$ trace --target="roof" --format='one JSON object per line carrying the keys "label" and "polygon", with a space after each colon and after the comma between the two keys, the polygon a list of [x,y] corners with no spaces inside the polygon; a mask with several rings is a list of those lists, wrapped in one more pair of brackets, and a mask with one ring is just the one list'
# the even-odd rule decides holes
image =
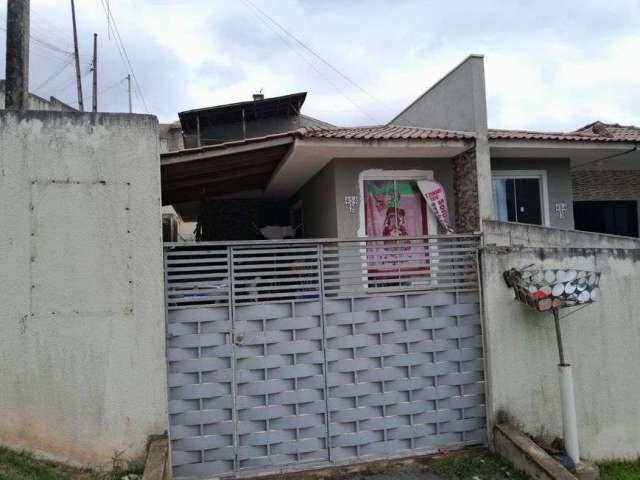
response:
{"label": "roof", "polygon": [[380,125],[376,126],[350,127],[327,128],[313,127],[299,129],[296,133],[299,138],[319,138],[342,139],[369,140],[404,140],[408,139],[429,140],[457,140],[474,139],[475,133],[449,130],[391,125]]}
{"label": "roof", "polygon": [[[302,139],[315,138],[357,140],[405,140],[409,139],[422,140],[460,140],[473,139],[475,135],[471,132],[467,132],[415,127],[404,127],[392,125],[381,125],[379,126],[355,127],[304,127],[294,131],[284,132],[258,137],[253,137],[241,140],[226,142],[218,144],[180,150],[180,151],[164,153],[160,156],[164,159],[222,150],[232,150],[236,147],[267,142],[288,137],[292,140],[296,138]],[[255,146],[260,149],[260,144]]]}
{"label": "roof", "polygon": [[252,100],[217,106],[202,108],[179,112],[179,117],[184,130],[196,130],[196,117],[206,121],[210,124],[239,122],[243,119],[243,110],[245,121],[252,121],[275,116],[284,116],[298,114],[306,98],[306,91],[277,97],[265,98],[261,100]]}
{"label": "roof", "polygon": [[490,140],[542,140],[578,142],[584,141],[593,142],[640,142],[640,127],[630,126],[624,126],[617,124],[608,124],[597,121],[571,132],[546,132],[523,130],[489,129],[488,134]]}

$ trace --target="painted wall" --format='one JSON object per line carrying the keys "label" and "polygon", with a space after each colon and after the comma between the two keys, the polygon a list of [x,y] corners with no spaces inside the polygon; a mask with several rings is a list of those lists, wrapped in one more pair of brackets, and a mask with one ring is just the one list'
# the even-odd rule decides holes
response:
{"label": "painted wall", "polygon": [[[547,173],[550,226],[560,228],[570,229],[574,228],[572,181],[570,169],[570,161],[567,159],[529,159],[517,158],[513,159],[503,158],[491,158],[491,165],[492,171],[509,170],[545,170]],[[567,207],[567,212],[563,218],[556,212],[555,207],[556,203],[565,203]]]}
{"label": "painted wall", "polygon": [[475,146],[476,180],[478,184],[478,200],[479,218],[491,218],[491,190],[490,157],[487,130],[487,109],[484,67],[484,59],[482,55],[470,55],[430,88],[390,122],[391,124],[467,131],[476,133]]}
{"label": "painted wall", "polygon": [[351,214],[343,198],[348,195],[360,195],[359,176],[364,170],[433,170],[434,179],[440,182],[443,186],[447,195],[447,200],[451,218],[454,222],[455,200],[453,182],[453,167],[451,159],[334,159],[335,168],[335,207],[337,218],[337,235],[341,238],[352,238],[357,237],[360,226],[360,217],[358,211]]}
{"label": "painted wall", "polygon": [[292,205],[302,200],[304,231],[305,238],[334,238],[338,236],[337,223],[337,210],[335,190],[336,186],[335,169],[336,160],[328,164],[301,188],[293,198]]}
{"label": "painted wall", "polygon": [[[636,319],[640,306],[640,249],[620,249],[615,237],[573,232],[578,242],[593,239],[592,245],[599,248],[530,247],[526,245],[511,248],[485,247],[482,253],[482,271],[484,307],[484,331],[486,344],[488,405],[493,417],[500,411],[506,412],[528,433],[551,438],[562,435],[557,367],[558,357],[553,321],[550,314],[540,314],[514,300],[512,291],[505,286],[502,276],[503,270],[533,264],[545,267],[568,267],[601,271],[602,302],[589,306],[562,320],[565,356],[573,366],[580,444],[583,457],[595,460],[614,458],[636,458],[640,449],[640,417],[637,412],[640,389],[640,376],[635,373],[634,366],[640,363],[640,322]],[[492,225],[509,231],[521,241],[527,236],[527,227],[513,224]],[[567,237],[565,230],[545,229],[549,238],[556,239]],[[493,228],[487,223],[485,230]]]}
{"label": "painted wall", "polygon": [[85,464],[109,464],[117,451],[126,459],[143,455],[148,435],[166,431],[166,390],[158,128],[156,117],[140,115],[34,112],[4,112],[0,112],[0,301],[0,443],[42,452],[65,460]]}

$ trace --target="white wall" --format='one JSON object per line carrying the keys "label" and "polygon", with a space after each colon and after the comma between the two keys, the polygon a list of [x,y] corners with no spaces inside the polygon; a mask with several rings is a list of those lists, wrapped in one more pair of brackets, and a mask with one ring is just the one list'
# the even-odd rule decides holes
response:
{"label": "white wall", "polygon": [[[591,235],[595,248],[559,247],[539,247],[540,238],[534,239],[538,247],[486,247],[482,253],[482,270],[484,309],[484,329],[486,345],[488,402],[492,416],[501,411],[507,412],[527,433],[552,437],[562,435],[557,368],[558,356],[552,315],[538,313],[514,300],[512,290],[507,288],[502,278],[502,271],[534,264],[546,267],[568,267],[601,271],[602,302],[587,307],[561,321],[567,362],[573,363],[581,451],[584,457],[596,460],[621,457],[636,458],[640,449],[640,417],[638,413],[640,394],[640,375],[636,372],[640,361],[640,324],[638,317],[640,304],[640,249],[619,249],[616,237]],[[567,236],[567,231],[544,228],[552,242]],[[519,225],[503,224],[503,231],[511,227],[521,244],[526,236]],[[611,239],[610,249],[603,247]],[[563,310],[562,315],[568,314],[571,310]]]}
{"label": "white wall", "polygon": [[147,436],[166,431],[166,391],[159,163],[157,121],[152,115],[88,114],[32,111],[23,113],[0,112],[0,383],[0,443],[27,448],[81,464],[108,464],[117,451],[126,459],[143,455]]}

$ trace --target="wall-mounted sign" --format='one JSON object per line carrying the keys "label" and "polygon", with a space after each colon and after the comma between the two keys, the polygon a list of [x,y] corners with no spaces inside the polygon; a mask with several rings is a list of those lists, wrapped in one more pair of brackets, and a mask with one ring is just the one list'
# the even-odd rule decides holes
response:
{"label": "wall-mounted sign", "polygon": [[433,212],[446,233],[454,233],[454,230],[451,224],[447,205],[446,196],[444,189],[440,183],[434,180],[420,180],[417,183],[420,190],[425,198],[427,203]]}
{"label": "wall-mounted sign", "polygon": [[566,215],[568,210],[567,205],[567,204],[562,202],[560,203],[556,203],[555,206],[555,211],[559,218],[565,218]]}
{"label": "wall-mounted sign", "polygon": [[346,205],[350,213],[356,213],[358,208],[359,202],[359,197],[356,195],[346,195],[344,198],[345,205]]}

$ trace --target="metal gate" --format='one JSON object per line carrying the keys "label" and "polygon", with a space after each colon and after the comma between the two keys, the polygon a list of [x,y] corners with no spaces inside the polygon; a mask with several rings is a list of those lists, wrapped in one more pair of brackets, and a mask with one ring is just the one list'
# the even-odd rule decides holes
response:
{"label": "metal gate", "polygon": [[456,235],[396,239],[320,240],[171,244],[165,244],[165,264],[170,441],[174,477],[231,475],[255,469],[265,471],[305,465],[364,459],[483,443],[485,436],[483,361],[477,255],[479,237]]}

